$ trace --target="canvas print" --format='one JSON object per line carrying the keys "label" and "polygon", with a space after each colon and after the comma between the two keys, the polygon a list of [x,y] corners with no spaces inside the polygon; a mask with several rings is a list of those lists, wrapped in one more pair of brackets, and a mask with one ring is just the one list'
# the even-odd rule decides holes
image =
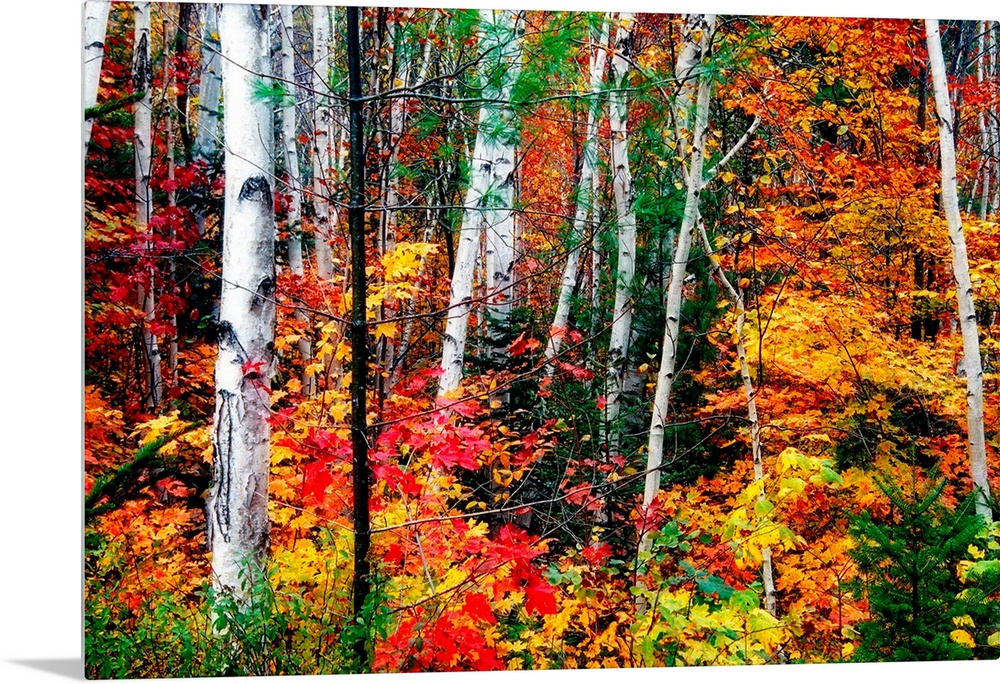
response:
{"label": "canvas print", "polygon": [[84,614],[86,676],[119,678],[998,659],[1000,653],[1000,174],[1000,29],[997,22],[475,9],[87,2],[83,26],[85,295]]}

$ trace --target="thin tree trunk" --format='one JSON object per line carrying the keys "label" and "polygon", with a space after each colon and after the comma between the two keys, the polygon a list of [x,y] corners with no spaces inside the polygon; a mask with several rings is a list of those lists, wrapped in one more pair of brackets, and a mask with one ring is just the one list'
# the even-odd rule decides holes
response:
{"label": "thin tree trunk", "polygon": [[353,643],[357,672],[370,671],[369,655],[366,646],[367,638],[372,629],[363,619],[364,608],[370,591],[370,564],[368,556],[370,541],[369,484],[370,476],[367,452],[368,439],[366,398],[368,366],[364,224],[365,183],[359,21],[358,7],[347,7],[350,158],[350,201],[348,218],[351,238],[352,272],[352,305],[351,338],[352,343],[351,432],[353,464],[354,572],[352,587],[354,621],[364,627]]}
{"label": "thin tree trunk", "polygon": [[224,60],[222,70],[226,104],[224,124],[226,177],[222,285],[219,330],[219,352],[215,371],[216,405],[213,438],[213,484],[207,504],[207,525],[212,558],[213,585],[217,591],[231,594],[242,609],[249,609],[253,588],[266,580],[264,565],[269,540],[268,501],[270,449],[269,388],[274,365],[275,291],[273,194],[273,114],[268,102],[254,95],[261,76],[270,72],[266,5],[225,4],[221,9],[219,25]]}
{"label": "thin tree trunk", "polygon": [[329,77],[329,7],[313,6],[313,88],[315,97],[313,167],[314,183],[315,243],[315,254],[317,265],[317,276],[322,281],[329,281],[334,275],[332,251],[330,241],[332,237],[330,197],[330,179],[331,159],[330,142],[333,119],[329,99],[326,95],[330,90]]}
{"label": "thin tree trunk", "polygon": [[968,410],[969,451],[972,481],[977,495],[976,512],[989,522],[993,518],[988,502],[991,494],[988,480],[983,411],[983,373],[972,283],[966,245],[958,201],[953,116],[950,104],[947,76],[941,45],[938,20],[928,19],[925,24],[930,65],[938,119],[941,165],[941,199],[948,226],[952,252],[952,266],[955,279],[963,346],[963,363],[966,374]]}
{"label": "thin tree trunk", "polygon": [[[747,402],[747,414],[750,427],[754,478],[755,483],[763,480],[762,450],[760,436],[760,426],[756,403],[756,393],[747,363],[744,330],[746,315],[745,301],[742,290],[735,287],[726,275],[715,255],[703,222],[699,215],[698,228],[703,246],[718,280],[723,286],[735,306],[738,313],[736,323],[736,345],[741,377]],[[772,616],[777,617],[777,609],[771,548],[766,546],[762,548],[762,575],[765,597],[765,608]],[[762,500],[765,496],[762,488],[757,500]]]}
{"label": "thin tree trunk", "polygon": [[[478,130],[472,160],[472,176],[465,200],[461,230],[456,251],[448,314],[444,335],[438,393],[439,400],[444,399],[456,391],[461,381],[473,284],[481,234],[487,225],[492,233],[494,243],[510,221],[514,168],[513,111],[509,105],[512,89],[520,70],[521,56],[520,40],[517,34],[517,14],[510,11],[481,10],[480,54],[484,56],[488,72],[492,66],[502,74],[498,85],[486,85],[483,95],[485,101],[480,110]],[[508,270],[504,267],[499,269],[502,276]],[[491,294],[501,294],[490,289]]]}
{"label": "thin tree trunk", "polygon": [[606,46],[609,30],[609,21],[606,17],[596,41],[596,51],[590,54],[589,92],[587,121],[583,145],[581,170],[577,188],[576,206],[570,239],[570,250],[567,257],[549,338],[545,351],[546,375],[552,376],[555,367],[550,363],[558,353],[569,324],[571,297],[577,281],[580,252],[586,240],[586,227],[588,215],[594,214],[594,178],[598,160],[597,140],[601,107],[599,94],[604,80],[606,60]]}
{"label": "thin tree trunk", "polygon": [[[302,189],[296,140],[296,100],[294,57],[294,21],[292,5],[279,5],[280,27],[279,36],[281,43],[281,74],[292,94],[292,103],[282,109],[282,137],[284,145],[284,159],[288,181],[289,203],[287,218],[289,267],[293,275],[300,278],[304,276],[301,209]],[[294,314],[306,329],[297,344],[300,356],[307,367],[312,358],[312,342],[309,336],[310,316],[297,307]],[[304,371],[301,379],[303,395],[312,397],[315,387],[314,374]]]}
{"label": "thin tree trunk", "polygon": [[[708,132],[708,117],[711,87],[710,77],[703,70],[697,74],[697,94],[693,119],[693,130],[690,137],[691,150],[687,170],[687,187],[683,217],[674,252],[666,305],[666,319],[661,360],[652,409],[643,503],[644,509],[648,508],[659,493],[666,418],[668,413],[671,390],[675,375],[680,326],[680,317],[683,300],[683,285],[693,234],[699,214],[699,205],[706,137]],[[695,76],[695,69],[709,58],[714,35],[715,15],[687,15],[685,19],[686,35],[693,36],[700,29],[700,50],[688,52],[693,62],[678,62],[677,73],[682,82]],[[644,531],[640,546],[641,550],[649,550],[649,531]],[[688,102],[678,101],[675,106],[677,111],[690,106]],[[688,144],[686,136],[678,141],[678,147]]]}
{"label": "thin tree trunk", "polygon": [[[176,140],[174,135],[175,121],[175,112],[181,111],[179,107],[174,110],[170,110],[166,116],[167,136],[167,174],[170,188],[167,193],[168,206],[172,212],[176,207],[176,192],[174,182],[176,178],[175,145]],[[171,380],[172,386],[177,387],[178,374],[179,333],[176,313],[172,313],[171,318],[171,330],[168,348],[168,361],[167,365]],[[174,76],[173,72],[170,68],[170,48],[174,46],[175,40],[171,33],[168,22],[164,22],[164,91],[169,94],[171,87],[171,81]],[[176,259],[170,259],[168,265],[170,282],[176,282]],[[176,239],[176,230],[171,222],[170,237],[172,241]],[[170,12],[169,6],[165,6],[163,11]],[[180,10],[187,5],[181,5]]]}
{"label": "thin tree trunk", "polygon": [[[142,99],[136,102],[134,109],[134,133],[133,137],[135,161],[136,200],[136,220],[138,231],[144,233],[148,231],[152,212],[151,175],[152,149],[152,97],[151,26],[150,3],[140,2],[133,5],[135,28],[132,77],[134,93],[143,93]],[[157,339],[150,327],[155,321],[155,267],[150,263],[147,270],[148,281],[145,286],[139,285],[137,289],[138,299],[143,309],[143,320],[141,333],[144,357],[145,393],[144,402],[147,409],[152,410],[159,404],[162,387],[161,362]],[[151,241],[148,236],[144,239],[143,252],[148,256],[151,249]]]}
{"label": "thin tree trunk", "polygon": [[212,162],[218,153],[219,141],[218,131],[220,115],[219,109],[222,78],[220,55],[218,15],[218,4],[209,3],[203,6],[204,15],[201,48],[201,69],[198,99],[198,113],[194,146],[194,157],[205,162]]}
{"label": "thin tree trunk", "polygon": [[[84,65],[83,84],[84,110],[96,106],[99,89],[101,69],[104,53],[104,43],[110,7],[110,2],[91,0],[85,3],[84,32]],[[93,119],[85,118],[83,148],[85,159],[93,124]]]}
{"label": "thin tree trunk", "polygon": [[[980,195],[979,215],[981,221],[985,221],[989,208],[991,181],[991,169],[993,162],[991,155],[992,148],[990,132],[984,112],[980,111],[977,118],[981,137],[981,167],[982,187]],[[988,22],[981,21],[976,24],[979,37],[979,48],[976,59],[976,75],[980,88],[985,80],[985,65],[987,42]],[[977,193],[975,188],[970,196],[970,201]]]}
{"label": "thin tree trunk", "polygon": [[615,299],[608,355],[606,411],[605,420],[607,432],[606,439],[609,457],[615,457],[620,449],[621,428],[620,423],[621,399],[631,331],[632,309],[632,292],[635,270],[636,226],[633,205],[633,187],[628,154],[628,141],[627,122],[628,117],[627,92],[632,38],[630,29],[633,19],[632,14],[620,13],[618,19],[619,23],[611,69],[612,88],[609,105],[609,115],[611,139],[611,161],[618,232],[618,261],[615,282]]}

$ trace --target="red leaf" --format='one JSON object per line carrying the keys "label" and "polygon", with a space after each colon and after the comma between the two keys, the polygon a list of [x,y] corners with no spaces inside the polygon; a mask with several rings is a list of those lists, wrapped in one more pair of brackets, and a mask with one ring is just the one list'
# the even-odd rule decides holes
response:
{"label": "red leaf", "polygon": [[558,610],[555,595],[556,588],[540,579],[532,578],[525,589],[526,597],[526,602],[525,607],[527,612],[535,611],[541,616],[551,614],[555,614]]}
{"label": "red leaf", "polygon": [[596,566],[603,566],[607,560],[611,555],[611,547],[606,543],[603,542],[590,545],[583,549],[582,554],[587,561]]}
{"label": "red leaf", "polygon": [[496,624],[497,621],[485,596],[480,593],[471,593],[466,596],[464,607],[465,613],[471,617],[486,621],[491,624]]}

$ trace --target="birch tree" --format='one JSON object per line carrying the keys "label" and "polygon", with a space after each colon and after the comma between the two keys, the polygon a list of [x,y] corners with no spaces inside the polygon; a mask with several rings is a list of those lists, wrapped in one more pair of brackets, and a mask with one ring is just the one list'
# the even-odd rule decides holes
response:
{"label": "birch tree", "polygon": [[202,26],[201,53],[201,69],[198,94],[198,112],[194,148],[195,157],[205,162],[213,160],[217,153],[219,142],[218,135],[219,111],[222,76],[221,72],[218,15],[218,5],[214,3],[203,4],[204,15]]}
{"label": "birch tree", "polygon": [[620,443],[620,427],[619,422],[624,374],[632,325],[632,290],[635,271],[636,223],[633,205],[634,193],[628,154],[628,138],[627,123],[628,115],[627,92],[632,40],[631,29],[634,20],[631,14],[620,13],[614,53],[611,64],[611,78],[612,88],[609,100],[609,120],[611,137],[610,156],[613,175],[613,192],[615,201],[618,235],[618,258],[615,282],[615,300],[608,354],[606,411],[607,439],[609,457],[617,455]]}
{"label": "birch tree", "polygon": [[329,98],[329,66],[330,8],[323,6],[313,6],[313,71],[312,84],[315,101],[313,120],[314,131],[313,140],[313,189],[315,221],[315,252],[317,276],[322,282],[330,279],[334,276],[332,251],[330,246],[332,220],[330,203],[329,174],[332,164],[330,145],[333,119]]}
{"label": "birch tree", "polygon": [[[549,339],[545,350],[546,374],[551,375],[554,369],[551,362],[558,353],[569,322],[571,297],[577,281],[579,266],[580,251],[585,243],[588,216],[595,215],[594,201],[596,196],[594,181],[598,158],[597,139],[601,106],[599,96],[603,84],[606,62],[606,46],[609,30],[609,23],[606,16],[596,40],[596,50],[590,50],[589,93],[587,121],[582,151],[582,163],[577,189],[576,204],[570,239],[570,248],[565,265]],[[593,219],[590,226],[595,226]]]}
{"label": "birch tree", "polygon": [[[751,450],[755,482],[763,481],[763,456],[760,435],[760,425],[756,402],[756,393],[747,360],[745,337],[746,306],[742,289],[733,284],[722,268],[709,239],[700,215],[697,224],[703,247],[717,278],[734,304],[737,312],[735,327],[736,348],[742,383],[747,402],[747,414],[751,438]],[[777,617],[777,608],[771,548],[765,545],[761,550],[762,562],[762,576],[765,598],[765,609],[773,616]],[[762,489],[757,500],[763,500],[765,495]],[[759,123],[759,117],[754,121]]]}
{"label": "birch tree", "polygon": [[226,177],[222,283],[219,330],[219,351],[215,370],[216,404],[213,434],[213,481],[206,514],[215,590],[232,595],[240,607],[248,606],[252,586],[263,578],[263,566],[268,547],[269,525],[267,512],[270,451],[269,404],[268,390],[274,362],[275,302],[272,134],[272,112],[266,100],[253,95],[269,64],[266,5],[227,4],[222,7],[219,24],[223,58],[222,76],[226,105],[224,124]]}
{"label": "birch tree", "polygon": [[[470,183],[466,194],[461,228],[455,255],[447,320],[442,344],[441,373],[437,398],[446,398],[457,389],[461,381],[474,275],[481,236],[485,228],[495,249],[512,245],[513,225],[512,211],[514,163],[514,111],[510,104],[512,91],[520,70],[521,48],[517,25],[519,13],[506,10],[480,10],[480,51],[484,66],[483,104],[480,109],[477,134],[472,158]],[[502,283],[509,282],[512,254],[504,253],[493,256],[490,269],[493,285],[490,289],[493,315],[502,315],[504,304],[497,297],[506,296],[506,290],[501,291]]]}
{"label": "birch tree", "polygon": [[941,202],[947,221],[952,254],[952,267],[955,280],[963,348],[963,365],[966,375],[969,454],[972,480],[976,495],[976,512],[988,521],[993,520],[989,502],[991,494],[988,479],[983,411],[983,370],[980,352],[978,329],[969,263],[958,198],[953,118],[947,76],[941,44],[938,20],[928,18],[925,22],[928,52],[938,121],[941,173]]}
{"label": "birch tree", "polygon": [[[83,83],[84,111],[96,105],[98,95],[101,69],[104,53],[104,43],[110,7],[110,2],[98,0],[91,0],[85,4],[84,29],[84,51],[83,60],[84,66]],[[93,120],[85,117],[83,146],[85,157],[91,135]]]}
{"label": "birch tree", "polygon": [[[668,412],[671,389],[675,374],[680,327],[680,317],[683,300],[683,284],[694,231],[699,215],[699,206],[708,123],[711,83],[704,70],[698,68],[710,55],[715,25],[715,15],[686,15],[684,21],[684,40],[690,44],[697,41],[698,50],[681,49],[675,71],[679,83],[684,84],[691,79],[696,79],[697,85],[691,134],[682,131],[677,147],[684,148],[689,144],[691,150],[687,165],[686,178],[687,183],[683,216],[674,251],[666,303],[666,318],[661,358],[652,410],[643,501],[644,508],[648,508],[659,492],[666,417]],[[691,106],[692,102],[682,100],[680,94],[675,103],[675,114]],[[644,533],[641,546],[644,551],[649,549],[649,537]]]}
{"label": "birch tree", "polygon": [[[289,267],[294,276],[304,277],[304,266],[302,242],[302,214],[301,210],[303,187],[300,176],[299,161],[296,142],[297,138],[296,95],[294,60],[294,21],[292,5],[279,5],[280,28],[279,33],[282,77],[292,96],[290,103],[286,103],[282,110],[282,135],[284,159],[289,195],[287,218]],[[302,334],[297,343],[299,353],[307,366],[312,357],[312,343],[308,335]],[[303,394],[311,397],[314,387],[314,374],[303,372],[302,382]],[[296,309],[295,316],[308,327],[310,317],[300,309]]]}
{"label": "birch tree", "polygon": [[[134,131],[133,135],[136,195],[136,222],[138,231],[142,233],[148,231],[152,211],[151,174],[152,152],[152,97],[151,24],[150,3],[142,2],[133,4],[135,30],[134,37],[132,81],[134,92],[143,94],[134,107]],[[145,407],[152,410],[159,404],[162,388],[162,375],[160,354],[157,339],[149,325],[155,321],[155,271],[151,264],[146,270],[147,282],[138,286],[137,293],[143,312],[142,337],[145,386]],[[148,254],[151,242],[146,238],[142,250]]]}

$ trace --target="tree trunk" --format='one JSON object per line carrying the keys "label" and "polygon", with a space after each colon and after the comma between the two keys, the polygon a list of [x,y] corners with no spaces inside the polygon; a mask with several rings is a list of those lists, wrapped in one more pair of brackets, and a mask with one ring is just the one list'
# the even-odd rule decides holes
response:
{"label": "tree trunk", "polygon": [[612,88],[609,105],[609,115],[611,139],[611,161],[618,232],[618,262],[615,280],[615,300],[608,354],[606,412],[605,418],[607,433],[606,440],[609,458],[616,456],[620,448],[620,419],[621,399],[632,321],[632,290],[635,271],[636,225],[633,204],[633,187],[628,154],[628,136],[627,127],[628,111],[626,90],[628,86],[632,38],[630,29],[634,20],[631,14],[620,12],[616,42],[611,69]]}
{"label": "tree trunk", "polygon": [[219,352],[215,371],[216,405],[213,438],[213,482],[206,510],[214,589],[231,594],[242,608],[248,608],[253,588],[266,580],[264,566],[269,536],[268,501],[270,451],[269,392],[274,363],[275,289],[273,194],[273,138],[272,111],[267,101],[253,95],[262,77],[270,71],[266,5],[227,4],[222,7],[219,22],[223,59],[222,74],[227,109],[224,121],[226,178],[222,284],[219,331]]}
{"label": "tree trunk", "polygon": [[[678,139],[678,149],[692,145],[687,170],[687,184],[684,213],[674,252],[666,304],[666,319],[661,359],[653,405],[647,459],[643,506],[647,509],[659,493],[665,428],[671,390],[675,376],[684,280],[693,234],[699,214],[699,205],[706,137],[708,132],[708,117],[711,86],[710,78],[703,70],[695,76],[695,69],[709,58],[715,25],[715,15],[687,15],[685,19],[685,35],[693,37],[700,30],[699,51],[682,50],[681,55],[690,55],[691,61],[678,61],[677,70],[678,80],[683,83],[689,79],[697,78],[697,90],[691,135]],[[675,104],[675,113],[690,106],[689,102],[680,101]],[[649,537],[645,532],[642,537],[641,549],[649,549]]]}
{"label": "tree trunk", "polygon": [[[84,110],[95,106],[97,102],[104,51],[104,43],[110,7],[110,2],[91,0],[85,3],[84,30],[84,65],[83,84]],[[85,159],[93,124],[93,119],[85,118],[83,148]]]}
{"label": "tree trunk", "polygon": [[367,672],[371,668],[366,643],[372,627],[363,621],[363,612],[370,590],[370,562],[368,557],[370,542],[369,482],[370,476],[367,453],[368,437],[366,399],[368,367],[368,349],[366,315],[366,284],[364,226],[365,183],[359,24],[359,11],[357,7],[348,7],[347,12],[350,160],[350,201],[348,218],[351,240],[352,278],[352,304],[351,337],[352,346],[351,419],[354,549],[354,572],[352,586],[354,622],[364,628],[355,638],[353,646],[357,672]]}
{"label": "tree trunk", "polygon": [[[136,195],[136,220],[138,231],[144,233],[148,231],[152,211],[151,174],[152,150],[152,96],[151,25],[150,2],[140,2],[133,5],[135,25],[132,78],[134,92],[144,94],[134,107],[134,144]],[[150,326],[155,320],[155,269],[151,262],[147,269],[148,283],[137,287],[138,300],[142,306],[143,318],[141,335],[143,348],[145,390],[144,405],[150,411],[159,404],[162,388],[162,375],[160,354],[156,337],[151,331]],[[143,251],[148,257],[152,242],[147,237],[144,241]]]}
{"label": "tree trunk", "polygon": [[958,200],[953,117],[950,103],[947,76],[941,45],[938,21],[930,18],[926,23],[927,44],[938,119],[941,165],[941,200],[947,221],[952,251],[952,265],[956,286],[967,386],[969,449],[972,480],[976,493],[976,510],[987,522],[993,519],[988,502],[991,494],[988,480],[983,412],[983,372],[979,343],[978,328],[967,251]]}
{"label": "tree trunk", "polygon": [[[577,189],[576,205],[570,240],[570,249],[567,257],[548,343],[545,350],[546,374],[551,376],[555,368],[551,363],[559,351],[568,327],[572,292],[576,288],[580,251],[586,240],[586,225],[588,216],[596,214],[594,206],[595,193],[593,181],[598,160],[597,140],[601,107],[599,95],[603,83],[606,63],[606,46],[609,30],[606,17],[597,39],[596,53],[591,52],[588,109],[586,129],[582,150],[582,163]],[[596,223],[592,221],[591,236],[596,232]]]}
{"label": "tree trunk", "polygon": [[330,32],[329,7],[313,6],[313,77],[312,84],[315,97],[313,166],[314,180],[315,246],[318,279],[322,281],[330,280],[334,274],[332,251],[330,243],[332,232],[330,197],[330,171],[332,167],[330,144],[333,119],[329,99],[329,50]]}
{"label": "tree trunk", "polygon": [[[718,280],[723,286],[735,306],[738,313],[736,323],[736,345],[741,377],[747,402],[747,413],[751,436],[752,456],[755,482],[760,482],[763,478],[763,467],[760,428],[756,402],[756,393],[747,363],[744,330],[746,315],[745,301],[742,290],[733,285],[725,273],[714,252],[703,222],[699,215],[698,228],[703,246]],[[762,548],[762,575],[765,597],[765,608],[772,616],[777,617],[777,609],[771,548],[766,546]],[[762,500],[765,496],[762,488],[757,500]]]}
{"label": "tree trunk", "polygon": [[219,108],[222,77],[220,58],[218,11],[219,6],[214,3],[209,3],[204,6],[204,13],[201,48],[201,69],[198,99],[198,113],[194,146],[194,157],[205,162],[213,162],[218,152],[219,142],[218,129],[220,114]]}
{"label": "tree trunk", "polygon": [[[517,28],[518,14],[511,11],[481,10],[480,52],[485,62],[484,73],[492,73],[494,69],[502,73],[498,84],[485,87],[474,151],[472,155],[472,176],[465,200],[462,224],[457,248],[440,366],[443,372],[439,379],[438,400],[449,397],[458,387],[461,381],[474,275],[481,233],[486,226],[491,234],[490,239],[495,246],[508,233],[512,235],[511,211],[514,167],[514,150],[513,111],[509,103],[513,86],[520,72],[521,50]],[[491,289],[490,294],[494,312],[502,312],[500,297],[508,292]],[[511,269],[495,260],[491,269],[509,282]]]}
{"label": "tree trunk", "polygon": [[[289,267],[293,275],[302,278],[304,274],[301,210],[302,186],[296,142],[296,100],[294,57],[294,25],[293,8],[289,5],[279,5],[280,28],[279,37],[281,44],[281,68],[286,87],[292,94],[292,103],[282,109],[282,137],[284,145],[284,158],[289,194],[289,203],[287,217]],[[297,308],[294,315],[308,330],[299,338],[297,347],[304,363],[307,367],[312,358],[312,342],[308,334],[310,318],[307,313]],[[304,371],[301,381],[303,395],[310,396],[314,393],[315,375]]]}

